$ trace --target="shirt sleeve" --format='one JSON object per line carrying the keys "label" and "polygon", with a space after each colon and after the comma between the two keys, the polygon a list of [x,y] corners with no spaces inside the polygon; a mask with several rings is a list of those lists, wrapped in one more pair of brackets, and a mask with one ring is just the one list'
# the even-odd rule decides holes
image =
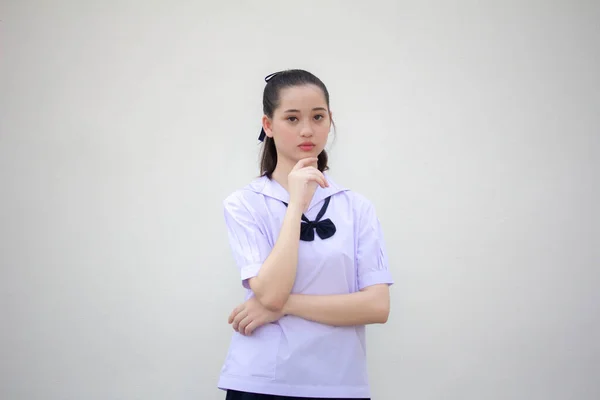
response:
{"label": "shirt sleeve", "polygon": [[240,196],[231,196],[224,201],[224,215],[228,234],[228,238],[235,262],[240,271],[242,283],[245,288],[249,289],[248,279],[257,276],[260,269],[263,263],[271,252],[272,248],[267,237],[261,229],[252,213],[248,208],[248,206]]}
{"label": "shirt sleeve", "polygon": [[358,289],[361,290],[369,286],[380,284],[386,284],[390,285],[394,283],[389,268],[388,259],[382,230],[380,222],[377,216],[373,205],[366,200],[359,217],[357,249],[357,259]]}

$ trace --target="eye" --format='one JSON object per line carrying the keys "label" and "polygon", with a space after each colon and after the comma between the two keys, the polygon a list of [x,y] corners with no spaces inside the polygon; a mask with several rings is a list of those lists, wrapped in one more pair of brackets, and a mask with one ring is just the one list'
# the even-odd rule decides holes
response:
{"label": "eye", "polygon": [[297,119],[295,116],[290,116],[286,119],[289,120],[290,122],[294,122],[298,120]]}
{"label": "eye", "polygon": [[314,119],[318,121],[323,119],[324,117],[323,115],[319,114],[317,115],[316,116],[315,114]]}

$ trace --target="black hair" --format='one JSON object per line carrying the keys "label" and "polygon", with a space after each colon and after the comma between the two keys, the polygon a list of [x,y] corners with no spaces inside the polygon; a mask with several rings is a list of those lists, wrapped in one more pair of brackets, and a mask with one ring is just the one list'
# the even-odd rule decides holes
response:
{"label": "black hair", "polygon": [[[265,78],[267,82],[263,94],[263,112],[268,118],[273,118],[274,111],[278,108],[279,104],[281,90],[290,87],[308,85],[314,85],[320,88],[323,92],[328,110],[330,109],[329,93],[325,85],[321,80],[311,73],[307,71],[299,69],[292,69],[275,73],[270,75]],[[277,164],[277,153],[274,141],[271,137],[266,137],[263,130],[261,133],[261,138],[265,138],[260,158],[260,168],[261,176],[267,176],[270,180]],[[328,155],[324,149],[318,156],[318,169],[322,172],[328,170]],[[335,125],[332,120],[332,124],[335,130]]]}

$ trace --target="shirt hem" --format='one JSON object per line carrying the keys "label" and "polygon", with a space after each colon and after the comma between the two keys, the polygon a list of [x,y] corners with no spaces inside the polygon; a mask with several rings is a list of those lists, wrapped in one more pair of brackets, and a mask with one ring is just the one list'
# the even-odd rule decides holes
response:
{"label": "shirt hem", "polygon": [[256,378],[239,377],[235,376],[222,374],[219,379],[217,387],[222,390],[234,390],[271,395],[299,397],[343,398],[370,398],[370,390],[368,385],[354,386],[334,386],[292,385],[268,379],[260,380]]}

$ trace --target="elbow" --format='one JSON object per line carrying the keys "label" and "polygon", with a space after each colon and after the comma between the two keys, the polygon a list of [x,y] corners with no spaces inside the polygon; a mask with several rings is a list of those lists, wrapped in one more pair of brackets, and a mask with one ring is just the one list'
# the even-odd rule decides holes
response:
{"label": "elbow", "polygon": [[261,304],[264,307],[270,311],[277,312],[282,311],[289,297],[289,293],[279,293],[276,291],[270,290],[268,291],[263,288],[260,281],[256,277],[249,280],[249,285],[255,296]]}
{"label": "elbow", "polygon": [[382,297],[384,296],[378,298],[374,305],[373,315],[375,316],[375,323],[383,324],[387,323],[389,317],[390,311],[390,305],[389,296]]}
{"label": "elbow", "polygon": [[374,313],[373,313],[375,317],[375,321],[373,321],[377,324],[384,324],[387,322],[390,315],[390,309],[389,305],[387,306],[383,306],[377,307],[377,308]]}
{"label": "elbow", "polygon": [[383,324],[387,323],[389,316],[389,308],[384,314],[383,312],[380,323]]}
{"label": "elbow", "polygon": [[281,312],[283,309],[287,301],[287,296],[275,295],[269,295],[267,294],[260,297],[257,296],[258,300],[264,307],[270,311],[275,312]]}
{"label": "elbow", "polygon": [[276,300],[272,300],[264,303],[263,306],[270,311],[275,312],[281,312],[283,309],[285,305],[285,301]]}
{"label": "elbow", "polygon": [[388,320],[390,312],[390,299],[389,290],[387,285],[374,285],[373,287],[369,287],[363,290],[369,298],[370,309],[369,311],[371,323],[376,324],[385,324]]}

